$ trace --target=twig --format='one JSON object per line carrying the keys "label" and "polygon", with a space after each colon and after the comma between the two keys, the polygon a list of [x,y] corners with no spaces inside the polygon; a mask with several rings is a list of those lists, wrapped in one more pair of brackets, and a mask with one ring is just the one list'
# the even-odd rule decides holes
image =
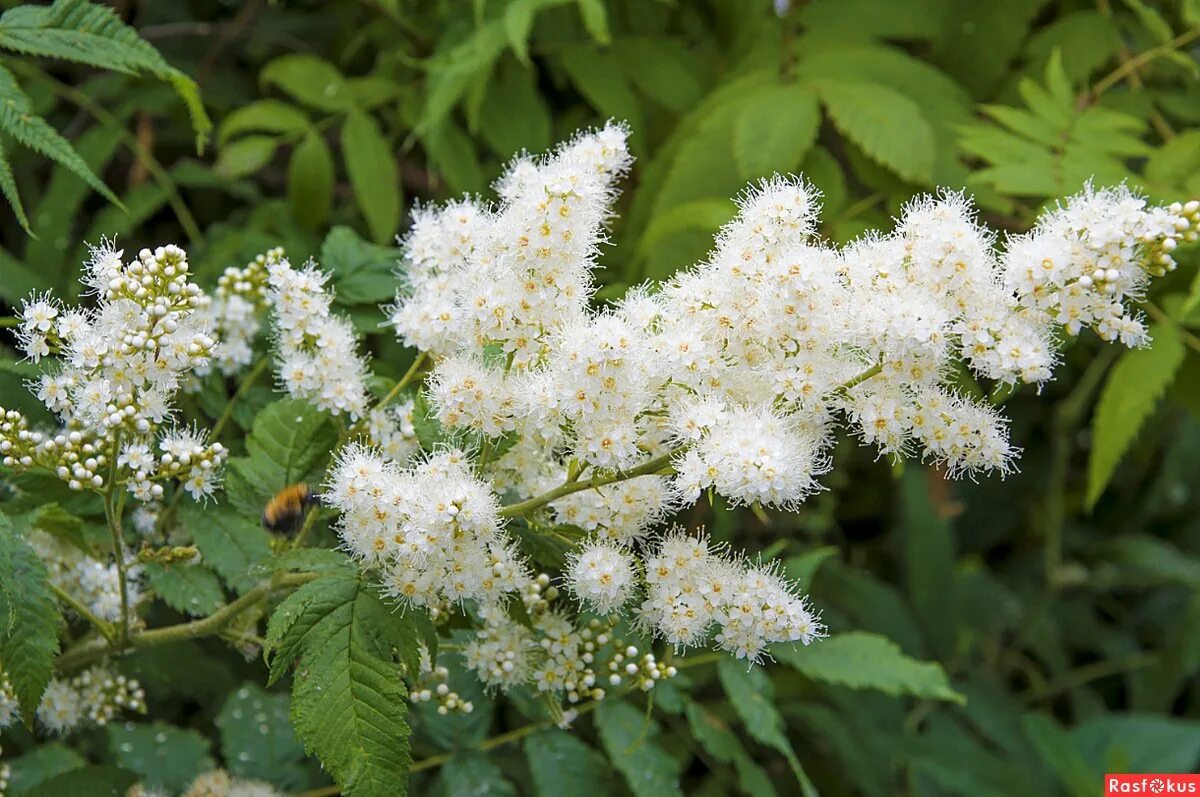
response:
{"label": "twig", "polygon": [[111,625],[97,616],[92,612],[76,598],[68,593],[51,580],[49,586],[51,590],[58,598],[95,627],[109,643],[114,643],[115,639]]}
{"label": "twig", "polygon": [[427,353],[421,352],[414,360],[407,371],[385,396],[375,405],[375,409],[381,409],[385,407],[406,387],[413,381],[427,360]]}
{"label": "twig", "polygon": [[255,364],[245,377],[224,408],[221,415],[214,425],[210,434],[210,440],[218,441],[220,435],[231,419],[234,407],[268,366],[270,361],[268,356],[264,355]]}
{"label": "twig", "polygon": [[1108,74],[1093,85],[1089,93],[1090,101],[1094,102],[1107,90],[1132,74],[1136,74],[1140,68],[1153,60],[1183,47],[1192,41],[1200,37],[1200,27],[1196,27],[1178,35],[1166,43],[1144,51],[1122,63]]}

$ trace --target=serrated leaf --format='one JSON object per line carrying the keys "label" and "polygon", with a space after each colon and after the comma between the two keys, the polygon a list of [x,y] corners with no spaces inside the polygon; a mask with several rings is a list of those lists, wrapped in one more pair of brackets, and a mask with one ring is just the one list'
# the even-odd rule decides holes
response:
{"label": "serrated leaf", "polygon": [[227,178],[234,179],[255,173],[271,161],[275,154],[279,141],[274,135],[249,135],[225,145],[221,146],[214,169],[217,174]]}
{"label": "serrated leaf", "polygon": [[12,173],[11,167],[3,147],[0,145],[0,190],[16,216],[19,224],[26,233],[32,236],[34,234],[32,230],[20,197],[19,191]]}
{"label": "serrated leaf", "polygon": [[655,741],[659,731],[656,723],[628,702],[616,698],[602,702],[595,713],[596,723],[602,744],[611,762],[622,774],[632,793],[637,797],[667,797],[671,795],[682,795],[676,763]]}
{"label": "serrated leaf", "polygon": [[222,120],[218,130],[218,144],[223,145],[235,136],[250,132],[261,132],[282,135],[297,134],[308,129],[310,122],[307,115],[302,111],[289,103],[274,99],[263,99],[237,108]]}
{"label": "serrated leaf", "polygon": [[201,564],[181,564],[165,565],[150,563],[145,566],[145,572],[150,584],[161,599],[177,611],[197,617],[208,616],[224,604],[224,595],[217,577],[211,570]]}
{"label": "serrated leaf", "polygon": [[747,180],[779,173],[790,173],[796,170],[815,141],[820,122],[820,114],[816,95],[810,88],[794,84],[762,88],[747,99],[741,110],[734,128],[733,151],[741,177]]}
{"label": "serrated leaf", "polygon": [[906,695],[958,702],[963,702],[963,696],[952,689],[942,668],[934,662],[916,660],[906,656],[894,642],[881,635],[856,631],[838,634],[805,647],[777,646],[771,650],[772,656],[812,679],[846,686],[855,689],[873,689],[894,695]]}
{"label": "serrated leaf", "polygon": [[308,476],[331,451],[338,436],[327,413],[302,400],[288,399],[269,404],[256,416],[246,446],[251,456],[265,458],[279,471],[281,479],[280,489]]}
{"label": "serrated leaf", "polygon": [[335,291],[335,302],[343,305],[374,304],[393,298],[397,284],[396,274],[400,263],[400,252],[396,247],[379,245],[363,240],[351,227],[337,226],[332,229],[322,242],[320,254],[321,266],[330,273]]}
{"label": "serrated leaf", "polygon": [[57,0],[49,7],[22,6],[11,9],[0,16],[0,47],[30,55],[58,58],[125,73],[149,75],[168,82],[187,106],[197,138],[197,149],[202,152],[212,124],[202,105],[197,84],[191,78],[168,64],[155,47],[143,39],[109,7],[84,0]]}
{"label": "serrated leaf", "polygon": [[438,780],[445,797],[516,797],[517,793],[514,787],[504,776],[499,767],[484,755],[479,753],[465,753],[454,756],[444,764]]}
{"label": "serrated leaf", "polygon": [[199,550],[205,564],[210,565],[236,592],[243,592],[255,585],[258,580],[253,571],[261,563],[267,560],[271,553],[269,536],[262,528],[256,517],[252,519],[234,511],[224,504],[204,506],[191,502],[185,502],[179,506],[180,520]]}
{"label": "serrated leaf", "polygon": [[934,133],[919,106],[896,91],[879,84],[856,81],[821,80],[814,84],[835,126],[848,138],[860,147],[868,157],[910,182],[929,183],[935,157]]}
{"label": "serrated leaf", "polygon": [[29,98],[20,88],[11,72],[0,65],[0,129],[9,134],[15,141],[65,167],[114,204],[120,207],[122,203],[110,189],[96,176],[87,164],[63,137],[41,117],[34,113]]}
{"label": "serrated leaf", "polygon": [[535,794],[539,797],[557,797],[564,794],[608,794],[612,791],[608,786],[611,776],[609,768],[601,755],[572,733],[557,729],[544,729],[528,736],[523,744],[525,757],[533,780]]}
{"label": "serrated leaf", "polygon": [[1098,398],[1092,424],[1092,448],[1089,456],[1086,504],[1089,508],[1094,506],[1112,478],[1119,463],[1160,399],[1174,380],[1186,353],[1178,328],[1171,324],[1156,324],[1149,330],[1153,342],[1151,347],[1129,351],[1122,355],[1107,377]]}
{"label": "serrated leaf", "polygon": [[108,727],[108,740],[110,752],[120,766],[141,776],[147,787],[160,788],[172,793],[181,793],[196,776],[214,767],[208,740],[196,730],[179,728],[162,722],[113,724]]}
{"label": "serrated leaf", "polygon": [[748,666],[747,662],[737,660],[727,656],[719,660],[718,667],[718,676],[735,712],[745,725],[752,738],[759,742],[780,752],[787,761],[805,797],[816,797],[816,791],[800,763],[786,735],[784,721],[773,703],[774,687],[763,668]]}
{"label": "serrated leaf", "polygon": [[365,219],[372,238],[378,243],[391,242],[399,223],[401,201],[397,161],[390,145],[373,116],[353,108],[347,115],[342,128],[342,151],[351,185],[358,205]]}
{"label": "serrated leaf", "polygon": [[316,130],[310,130],[293,152],[289,163],[287,183],[287,193],[294,217],[302,224],[309,227],[320,227],[328,217],[331,208],[334,178],[334,166],[331,152],[323,137]]}
{"label": "serrated leaf", "polygon": [[[272,671],[295,650],[303,654],[294,676],[291,715],[298,735],[304,742],[307,750],[317,755],[344,792],[352,797],[388,797],[405,792],[407,770],[411,762],[407,716],[407,696],[400,667],[390,659],[394,633],[389,633],[386,611],[372,590],[363,587],[356,574],[352,576],[328,575],[300,588],[305,595],[297,602],[290,598],[272,616],[264,649],[272,658]],[[279,621],[275,619],[284,611],[290,613]]]}
{"label": "serrated leaf", "polygon": [[51,589],[47,569],[36,552],[21,538],[16,535],[7,516],[0,515],[0,662],[14,689],[24,717],[31,721],[53,671],[54,661],[60,649],[58,634],[62,619],[59,607]]}
{"label": "serrated leaf", "polygon": [[269,693],[256,684],[247,683],[230,693],[215,720],[220,732],[222,754],[227,769],[236,776],[266,781],[281,789],[293,790],[305,784],[305,772],[300,763],[304,756],[303,746],[296,740],[289,717],[289,700],[286,695]]}

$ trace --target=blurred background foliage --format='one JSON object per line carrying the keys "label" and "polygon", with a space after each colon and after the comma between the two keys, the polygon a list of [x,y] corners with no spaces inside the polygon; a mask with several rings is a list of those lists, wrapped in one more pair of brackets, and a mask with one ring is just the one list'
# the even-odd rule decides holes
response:
{"label": "blurred background foliage", "polygon": [[[165,58],[111,63],[120,48],[46,50],[29,44],[29,8],[0,17],[0,167],[0,182],[13,210],[0,216],[0,302],[12,306],[34,289],[72,297],[87,242],[114,235],[128,248],[174,241],[188,248],[203,284],[273,245],[284,245],[294,260],[312,256],[333,273],[338,304],[368,336],[378,374],[398,376],[412,357],[379,328],[409,210],[419,203],[483,191],[514,151],[543,149],[581,127],[615,117],[629,122],[637,165],[625,186],[600,275],[603,299],[702,259],[745,184],[777,172],[800,172],[824,193],[821,234],[837,243],[882,228],[911,196],[941,186],[970,192],[988,223],[1010,233],[1027,229],[1043,204],[1084,184],[1129,181],[1158,201],[1200,196],[1200,2],[1129,0],[825,0],[771,3],[742,0],[348,0],[271,2],[124,0],[112,8]],[[446,727],[418,720],[413,757],[443,756],[445,765],[413,776],[414,794],[553,794],[571,786],[622,793],[878,795],[1097,795],[1103,771],[1195,771],[1200,765],[1200,343],[1195,250],[1150,295],[1154,347],[1120,355],[1086,336],[1068,348],[1059,378],[1042,392],[997,396],[1011,415],[1022,471],[1003,481],[949,482],[922,466],[895,466],[852,444],[840,447],[827,490],[794,516],[699,506],[681,521],[707,525],[737,549],[780,558],[810,589],[832,631],[882,633],[912,657],[939,661],[965,702],[912,698],[899,673],[894,695],[855,689],[859,672],[815,673],[785,661],[760,670],[704,664],[657,692],[650,710],[619,703],[579,722],[574,737],[547,730],[506,746],[483,742],[537,717],[538,706],[474,696],[483,709]],[[284,695],[238,685],[263,681],[263,668],[216,643],[183,643],[132,657],[157,719],[65,745],[6,739],[17,795],[89,758],[175,779],[218,760],[231,770],[299,790],[327,783],[290,734]],[[9,349],[0,350],[0,396],[20,409],[28,367]],[[188,411],[210,418],[237,386],[215,381]],[[258,385],[233,415],[245,431],[271,392]],[[249,700],[264,718],[261,739],[234,721]],[[878,665],[864,646],[860,669]],[[264,743],[246,763],[237,752]]]}

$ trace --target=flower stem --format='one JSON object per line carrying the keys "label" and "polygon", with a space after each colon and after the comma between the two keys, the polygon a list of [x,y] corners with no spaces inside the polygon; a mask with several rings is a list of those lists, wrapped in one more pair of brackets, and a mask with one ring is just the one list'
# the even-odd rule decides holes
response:
{"label": "flower stem", "polygon": [[210,439],[214,441],[219,440],[220,435],[231,419],[234,407],[268,366],[270,361],[268,356],[263,355],[246,375],[233,395],[226,404],[221,415],[214,425],[210,434]]}
{"label": "flower stem", "polygon": [[598,474],[587,480],[569,481],[538,496],[501,508],[500,515],[506,518],[522,517],[537,509],[562,497],[584,490],[591,489],[645,475],[655,475],[670,465],[671,460],[683,451],[686,446],[680,446],[627,471],[618,471],[605,475]]}
{"label": "flower stem", "polygon": [[387,405],[406,387],[415,379],[424,365],[428,357],[427,353],[421,351],[415,359],[407,371],[388,393],[376,404],[375,409],[381,409]]}
{"label": "flower stem", "polygon": [[252,589],[207,617],[192,621],[129,635],[125,640],[112,645],[103,640],[93,640],[84,643],[62,654],[55,663],[59,671],[71,671],[103,657],[128,650],[149,647],[218,634],[239,616],[267,599],[276,591],[304,584],[317,578],[319,574],[306,572],[277,575]]}
{"label": "flower stem", "polygon": [[129,638],[129,614],[128,591],[122,518],[125,496],[123,491],[119,500],[113,500],[118,487],[117,480],[118,463],[121,441],[121,436],[119,432],[114,435],[110,459],[109,477],[105,485],[103,500],[106,520],[110,530],[114,557],[118,572],[118,582],[120,594],[121,612],[117,638],[119,643],[124,644]]}
{"label": "flower stem", "polygon": [[111,645],[115,640],[113,630],[110,624],[93,613],[80,601],[50,580],[49,585],[51,590],[61,601],[94,626]]}

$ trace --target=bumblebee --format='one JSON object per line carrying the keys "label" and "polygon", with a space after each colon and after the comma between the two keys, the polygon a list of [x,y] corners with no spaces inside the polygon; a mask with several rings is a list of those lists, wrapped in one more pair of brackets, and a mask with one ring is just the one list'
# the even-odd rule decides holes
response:
{"label": "bumblebee", "polygon": [[308,509],[319,502],[320,496],[312,492],[307,484],[297,483],[284,488],[271,498],[264,508],[261,520],[262,526],[270,531],[288,533],[296,531],[302,525]]}

